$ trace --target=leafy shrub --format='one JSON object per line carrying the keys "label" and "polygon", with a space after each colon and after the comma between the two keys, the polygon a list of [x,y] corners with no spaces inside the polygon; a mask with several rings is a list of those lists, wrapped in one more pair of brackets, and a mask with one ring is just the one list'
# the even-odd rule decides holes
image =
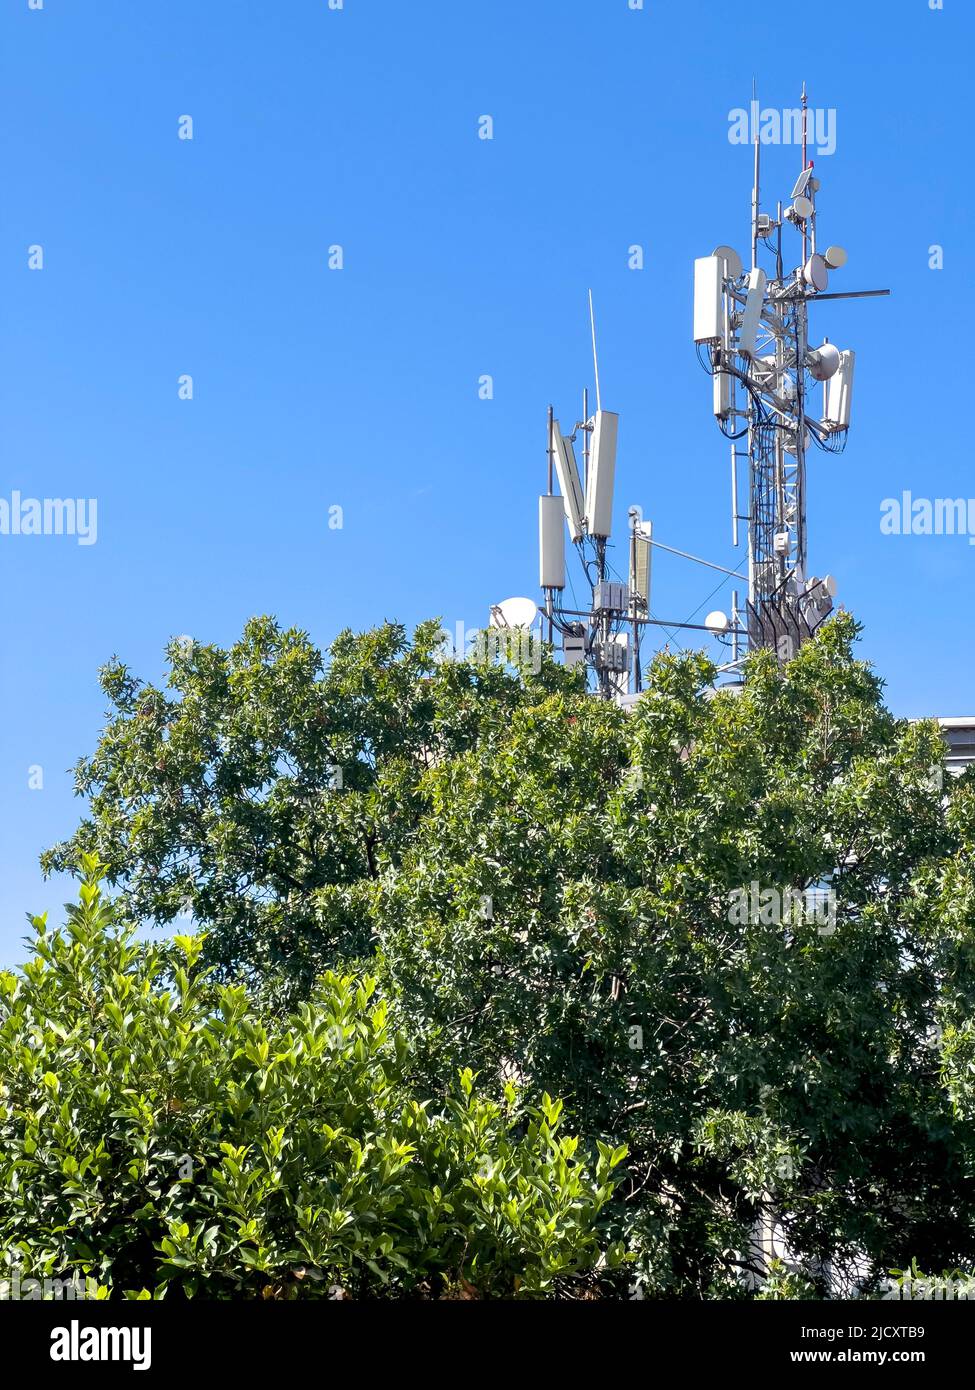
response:
{"label": "leafy shrub", "polygon": [[70,906],[66,929],[52,932],[36,917],[33,956],[20,974],[0,973],[0,1246],[26,1277],[93,1276],[105,1295],[163,1296],[168,1292],[211,1297],[467,1296],[542,1295],[560,1281],[620,1260],[619,1249],[601,1250],[599,1218],[613,1191],[612,1171],[626,1154],[602,1146],[592,1171],[579,1155],[578,1140],[561,1132],[561,1102],[544,1097],[539,1107],[523,1109],[512,1086],[497,1103],[478,1096],[470,1070],[439,1105],[412,1095],[403,1080],[408,1045],[392,1031],[372,979],[327,973],[299,1011],[285,1020],[262,1019],[243,987],[217,984],[199,964],[201,937],[178,937],[160,946],[137,941],[130,928],[113,926],[113,906],[102,896],[98,861],[85,857],[79,903]]}

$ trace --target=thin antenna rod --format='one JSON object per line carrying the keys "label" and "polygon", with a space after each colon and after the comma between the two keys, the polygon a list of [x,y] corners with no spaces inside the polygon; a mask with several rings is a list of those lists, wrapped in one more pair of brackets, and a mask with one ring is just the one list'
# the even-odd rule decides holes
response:
{"label": "thin antenna rod", "polygon": [[[805,81],[803,81],[802,92],[802,169],[800,173],[804,173],[807,167],[807,94]],[[808,258],[808,233],[805,221],[803,221],[803,265],[805,265]]]}
{"label": "thin antenna rod", "polygon": [[[554,407],[550,403],[547,414],[547,449],[548,497],[553,496],[554,446]],[[546,603],[545,610],[548,617],[549,645],[554,645],[554,591],[550,587],[546,592]]]}
{"label": "thin antenna rod", "polygon": [[595,383],[597,411],[601,411],[600,383],[599,379],[597,350],[592,291],[591,288],[588,292],[594,365]]}
{"label": "thin antenna rod", "polygon": [[760,192],[760,148],[759,125],[759,112],[756,81],[753,77],[753,85],[752,108],[754,127],[754,177],[752,203],[752,270],[758,266],[758,227]]}
{"label": "thin antenna rod", "polygon": [[731,440],[731,475],[732,529],[732,544],[736,548],[739,544],[738,521],[738,493],[737,452],[736,441]]}

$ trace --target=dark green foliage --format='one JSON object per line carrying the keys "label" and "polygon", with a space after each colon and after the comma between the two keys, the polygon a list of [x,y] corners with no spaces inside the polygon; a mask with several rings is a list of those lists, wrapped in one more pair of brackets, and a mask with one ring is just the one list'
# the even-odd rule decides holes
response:
{"label": "dark green foliage", "polygon": [[578,688],[578,680],[547,658],[538,676],[440,659],[440,627],[434,621],[419,627],[410,643],[401,627],[391,624],[365,635],[340,634],[326,662],[304,634],[262,618],[249,622],[242,638],[231,650],[182,642],[170,644],[169,694],[138,681],[117,661],[103,669],[100,680],[113,708],[96,753],[76,766],[76,790],[90,800],[90,815],[70,842],[54,847],[41,859],[46,870],[72,868],[79,852],[95,851],[121,890],[119,909],[133,922],[173,923],[183,914],[207,925],[206,959],[228,976],[243,971],[264,985],[280,978],[287,993],[308,992],[316,973],[335,961],[371,953],[371,907],[380,873],[396,866],[430,804],[423,777],[432,764],[477,746],[489,728],[503,726],[514,711],[555,689]]}
{"label": "dark green foliage", "polygon": [[[91,820],[46,862],[66,865],[81,847],[97,849],[121,883],[123,908],[132,918],[167,923],[184,897],[213,932],[205,950],[226,976],[244,970],[286,994],[308,994],[315,971],[367,960],[393,1015],[410,1036],[409,1079],[420,1095],[443,1097],[460,1067],[471,1066],[494,1095],[515,1075],[531,1095],[560,1094],[587,1142],[629,1146],[626,1177],[610,1212],[615,1234],[627,1241],[647,1290],[670,1297],[741,1296],[756,1220],[776,1217],[806,1268],[810,1288],[865,1285],[886,1269],[972,1267],[975,1211],[975,1062],[975,778],[940,785],[942,746],[936,725],[897,721],[884,709],[879,681],[853,654],[856,624],[841,615],[783,668],[767,653],[753,658],[742,693],[712,693],[713,669],[701,656],[657,658],[646,695],[631,714],[591,698],[546,659],[539,674],[434,660],[435,624],[420,629],[411,645],[396,628],[338,642],[325,673],[303,637],[255,622],[232,654],[208,648],[174,660],[175,699],[138,687],[119,669],[105,677],[117,709],[96,754],[79,768],[79,789],[91,798]],[[730,905],[753,883],[782,895],[820,885],[835,895],[831,929],[808,917],[737,919]],[[344,766],[344,789],[327,790],[330,765]]]}

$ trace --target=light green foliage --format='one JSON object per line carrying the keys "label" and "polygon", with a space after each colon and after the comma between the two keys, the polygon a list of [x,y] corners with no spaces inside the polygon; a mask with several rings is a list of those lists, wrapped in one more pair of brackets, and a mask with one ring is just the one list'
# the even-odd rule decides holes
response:
{"label": "light green foliage", "polygon": [[623,1152],[601,1154],[591,1166],[561,1124],[561,1104],[543,1095],[537,1107],[524,1108],[512,1086],[496,1101],[477,1093],[472,1072],[464,1069],[442,1105],[418,1101],[403,1081],[408,1045],[394,1030],[372,980],[327,973],[292,1018],[262,1020],[242,986],[219,985],[200,967],[201,937],[178,937],[161,947],[146,946],[112,925],[112,909],[100,893],[98,864],[88,857],[79,898],[61,932],[36,919],[33,956],[21,973],[0,974],[0,1249],[24,1277],[91,1276],[106,1293],[159,1297],[172,1292],[210,1297],[447,1296],[538,1295],[621,1257],[600,1244],[599,1215],[610,1199]]}

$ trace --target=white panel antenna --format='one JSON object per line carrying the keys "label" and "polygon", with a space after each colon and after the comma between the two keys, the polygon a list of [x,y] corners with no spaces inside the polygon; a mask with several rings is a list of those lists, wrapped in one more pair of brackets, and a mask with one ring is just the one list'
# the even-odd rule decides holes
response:
{"label": "white panel antenna", "polygon": [[758,329],[764,304],[767,279],[765,271],[756,266],[749,274],[747,296],[738,338],[738,347],[740,352],[750,357],[754,356]]}
{"label": "white panel antenna", "polygon": [[716,371],[713,378],[713,412],[716,417],[723,420],[728,418],[731,412],[731,387],[732,379],[727,372]]}
{"label": "white panel antenna", "polygon": [[791,197],[794,199],[805,194],[807,188],[814,174],[813,166],[810,165],[803,170],[793,189]]}
{"label": "white panel antenna", "polygon": [[633,528],[630,560],[629,583],[631,595],[640,611],[647,613],[649,609],[650,589],[652,523],[642,523]]}
{"label": "white panel antenna", "polygon": [[825,421],[835,433],[850,427],[855,351],[849,350],[841,353],[838,369],[826,384],[826,398]]}
{"label": "white panel antenna", "polygon": [[694,286],[694,342],[721,344],[724,332],[723,273],[725,263],[722,257],[714,255],[695,259]]}
{"label": "white panel antenna", "polygon": [[571,437],[561,435],[558,420],[553,421],[553,445],[555,457],[555,465],[564,506],[565,515],[572,541],[577,542],[582,538],[584,531],[584,503],[581,483]]}
{"label": "white panel antenna", "polygon": [[[726,420],[731,414],[733,403],[733,380],[729,372],[715,371],[713,378],[713,412],[716,418]],[[728,302],[723,297],[722,304],[722,345],[726,349],[729,343],[730,331]]]}
{"label": "white panel antenna", "polygon": [[595,537],[606,538],[611,534],[618,426],[619,415],[613,412],[598,410],[594,417],[590,461],[587,483],[585,516],[589,534]]}
{"label": "white panel antenna", "polygon": [[552,496],[539,496],[539,584],[542,589],[550,588],[560,590],[565,588],[565,539],[563,498]]}

